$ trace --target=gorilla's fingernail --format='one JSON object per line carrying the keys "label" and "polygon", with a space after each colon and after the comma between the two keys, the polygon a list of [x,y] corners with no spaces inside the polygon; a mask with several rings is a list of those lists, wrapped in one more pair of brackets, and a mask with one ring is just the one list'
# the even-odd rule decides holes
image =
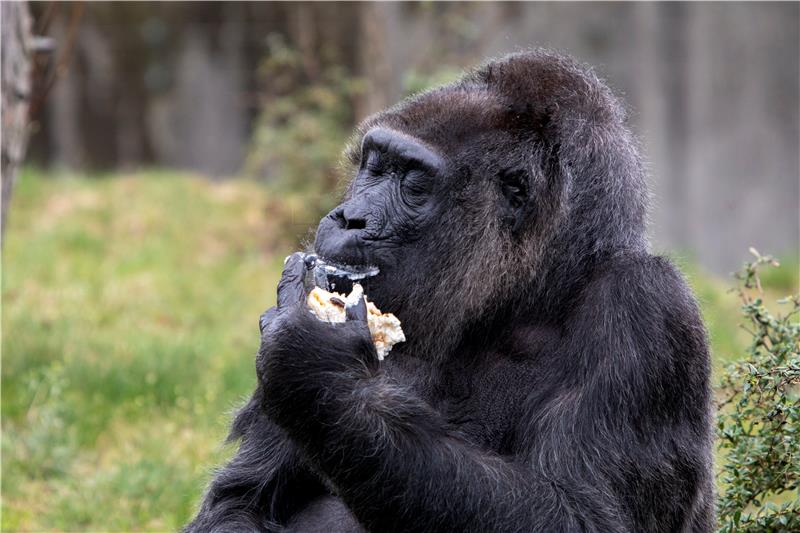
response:
{"label": "gorilla's fingernail", "polygon": [[368,313],[366,303],[366,297],[362,296],[360,300],[355,304],[347,306],[345,308],[346,320],[352,320],[366,322]]}
{"label": "gorilla's fingernail", "polygon": [[309,254],[304,257],[304,261],[306,268],[310,270],[311,269],[316,265],[318,257],[314,254]]}

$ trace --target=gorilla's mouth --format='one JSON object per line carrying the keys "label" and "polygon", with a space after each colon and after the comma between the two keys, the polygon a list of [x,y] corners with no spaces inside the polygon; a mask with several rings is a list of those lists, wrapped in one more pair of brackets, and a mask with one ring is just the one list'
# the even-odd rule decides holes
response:
{"label": "gorilla's mouth", "polygon": [[353,284],[359,282],[363,283],[367,279],[376,276],[380,271],[378,267],[369,265],[347,265],[334,262],[315,256],[311,259],[310,255],[308,261],[313,262],[309,267],[313,272],[313,281],[316,286],[323,288],[328,291],[349,294],[353,288]]}

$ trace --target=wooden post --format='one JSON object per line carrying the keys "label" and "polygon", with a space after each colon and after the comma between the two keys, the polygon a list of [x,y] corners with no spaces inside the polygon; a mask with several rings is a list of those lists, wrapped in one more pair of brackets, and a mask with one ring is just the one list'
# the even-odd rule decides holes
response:
{"label": "wooden post", "polygon": [[3,235],[5,231],[8,209],[12,191],[18,168],[24,157],[27,143],[28,129],[28,108],[31,91],[31,27],[32,21],[27,2],[2,2],[0,16],[2,60],[2,163],[0,178],[2,182],[2,211],[0,215]]}

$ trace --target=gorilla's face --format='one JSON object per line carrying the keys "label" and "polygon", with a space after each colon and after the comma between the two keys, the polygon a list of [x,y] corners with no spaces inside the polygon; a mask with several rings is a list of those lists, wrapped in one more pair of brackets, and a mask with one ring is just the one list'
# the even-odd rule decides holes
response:
{"label": "gorilla's face", "polygon": [[358,168],[349,189],[346,200],[321,220],[316,237],[315,250],[326,262],[356,273],[369,271],[373,266],[379,269],[378,277],[364,282],[368,289],[376,289],[385,280],[405,269],[410,261],[417,263],[417,269],[425,270],[428,265],[419,261],[420,243],[435,236],[436,225],[442,206],[443,192],[447,171],[445,160],[437,151],[414,137],[385,127],[376,127],[367,132],[362,141]]}
{"label": "gorilla's face", "polygon": [[[448,326],[455,331],[499,301],[500,286],[512,286],[513,278],[506,267],[511,252],[517,258],[523,257],[518,250],[511,249],[515,224],[521,219],[528,196],[526,177],[497,164],[498,146],[511,146],[505,132],[488,129],[485,136],[452,134],[456,128],[452,123],[439,124],[451,137],[402,129],[390,115],[366,129],[358,149],[349,154],[355,170],[345,200],[321,220],[316,236],[315,253],[328,264],[358,276],[370,299],[380,308],[394,313],[403,321],[408,337],[430,347],[433,338],[457,338],[456,332],[444,333],[432,325],[439,322],[442,315],[448,316]],[[349,292],[352,282],[337,276],[328,276],[328,285],[338,292]],[[506,149],[501,151],[507,160],[513,160]],[[464,112],[463,122],[472,122]],[[402,349],[410,349],[411,341]]]}
{"label": "gorilla's face", "polygon": [[375,128],[367,133],[362,140],[360,167],[350,186],[348,198],[325,217],[319,225],[315,246],[317,253],[327,260],[341,265],[386,267],[396,262],[397,254],[417,240],[433,221],[436,211],[437,185],[441,184],[445,170],[443,159],[434,151],[418,140],[396,131],[384,128]]}
{"label": "gorilla's face", "polygon": [[[622,113],[610,92],[588,79],[580,68],[554,63],[530,54],[491,64],[447,86],[412,96],[392,108],[367,118],[357,129],[358,144],[347,150],[353,176],[345,200],[320,222],[314,250],[325,262],[356,275],[379,274],[361,280],[366,292],[379,308],[397,314],[410,340],[398,349],[431,353],[457,348],[458,338],[473,326],[518,311],[523,304],[551,301],[555,307],[596,257],[616,247],[641,247],[646,203],[641,170],[627,138],[618,134]],[[334,289],[344,293],[350,288],[344,283]]]}

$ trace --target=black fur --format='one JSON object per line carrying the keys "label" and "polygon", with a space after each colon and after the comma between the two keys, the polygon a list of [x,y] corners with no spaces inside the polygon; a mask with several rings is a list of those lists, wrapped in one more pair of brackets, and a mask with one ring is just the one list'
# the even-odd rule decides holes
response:
{"label": "black fur", "polygon": [[377,265],[382,273],[364,283],[369,298],[400,317],[408,339],[378,363],[365,323],[355,318],[334,326],[314,319],[302,303],[303,260],[292,255],[279,288],[279,306],[266,315],[258,361],[259,388],[235,420],[231,439],[241,439],[239,454],[212,481],[199,513],[186,531],[478,531],[711,531],[714,526],[709,361],[705,332],[692,295],[678,271],[665,259],[649,255],[644,234],[647,198],[642,165],[619,103],[591,71],[563,57],[536,50],[493,61],[451,85],[418,95],[363,122],[348,152],[355,176],[342,205],[321,221],[314,250],[333,262]]}

